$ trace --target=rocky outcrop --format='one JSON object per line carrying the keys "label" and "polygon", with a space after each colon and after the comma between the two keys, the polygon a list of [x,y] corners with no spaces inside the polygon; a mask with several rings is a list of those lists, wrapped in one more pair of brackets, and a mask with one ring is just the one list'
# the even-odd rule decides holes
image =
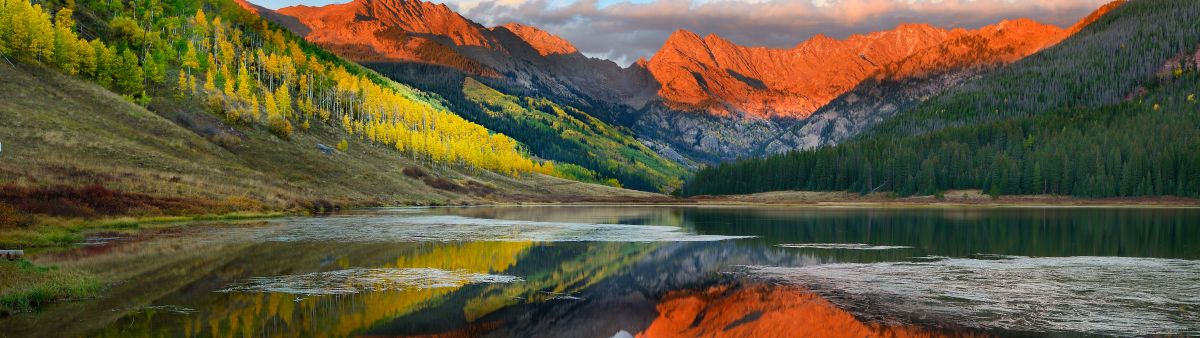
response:
{"label": "rocky outcrop", "polygon": [[947,31],[924,25],[902,25],[894,30],[850,37],[845,40],[837,40],[819,35],[790,49],[740,46],[714,35],[702,38],[688,31],[678,31],[672,34],[661,49],[647,63],[647,67],[661,86],[658,93],[669,107],[681,110],[705,111],[721,116],[742,113],[746,116],[762,118],[779,117],[803,118],[861,81],[884,65],[940,42],[947,36]]}
{"label": "rocky outcrop", "polygon": [[345,57],[361,61],[407,61],[428,63],[449,66],[477,75],[496,76],[496,71],[459,53],[449,46],[467,46],[485,48],[496,48],[497,43],[488,36],[488,29],[464,18],[445,6],[416,0],[356,0],[348,3],[314,7],[301,5],[282,8],[269,15],[258,12],[268,19],[278,23],[309,41],[323,46]]}
{"label": "rocky outcrop", "polygon": [[764,153],[779,153],[797,149],[805,149],[838,144],[858,134],[908,108],[977,77],[978,75],[1019,60],[1058,43],[1081,30],[1124,2],[1115,1],[1100,8],[1068,29],[1064,29],[1026,19],[1008,20],[975,30],[953,30],[945,41],[935,46],[914,53],[882,68],[848,92],[830,102],[794,128],[780,134],[778,138],[765,144]]}
{"label": "rocky outcrop", "polygon": [[[674,32],[651,59],[642,59],[627,67],[582,55],[569,41],[539,29],[514,23],[488,28],[468,20],[445,6],[414,0],[355,0],[349,3],[318,7],[296,6],[273,12],[258,7],[255,11],[312,41],[354,60],[444,66],[447,71],[460,71],[504,92],[523,96],[546,97],[634,131],[635,137],[665,156],[693,161],[711,162],[837,143],[916,103],[962,83],[981,72],[1023,58],[1074,33],[1120,3],[1107,6],[1067,30],[1021,18],[974,30],[944,29],[922,24],[906,24],[887,31],[851,36],[840,40],[818,35],[791,48],[744,47],[714,35],[702,37],[684,30]],[[455,88],[453,84],[442,85],[419,71],[406,71],[397,79],[409,83],[432,83],[424,89]],[[444,77],[461,81],[461,76]]]}
{"label": "rocky outcrop", "polygon": [[571,43],[564,39],[534,27],[514,23],[510,23],[499,27],[492,28],[492,31],[502,29],[507,30],[528,44],[533,48],[542,56],[546,56],[558,54],[563,55],[575,54],[579,52]]}

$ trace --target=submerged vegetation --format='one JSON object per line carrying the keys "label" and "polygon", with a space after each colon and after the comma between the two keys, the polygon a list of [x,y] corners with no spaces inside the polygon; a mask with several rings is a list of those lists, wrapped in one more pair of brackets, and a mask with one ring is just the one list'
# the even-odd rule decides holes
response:
{"label": "submerged vegetation", "polygon": [[26,260],[11,261],[0,259],[0,317],[14,312],[30,310],[35,306],[60,300],[92,297],[101,289],[101,283],[93,276],[84,272],[59,268],[55,266],[38,266]]}

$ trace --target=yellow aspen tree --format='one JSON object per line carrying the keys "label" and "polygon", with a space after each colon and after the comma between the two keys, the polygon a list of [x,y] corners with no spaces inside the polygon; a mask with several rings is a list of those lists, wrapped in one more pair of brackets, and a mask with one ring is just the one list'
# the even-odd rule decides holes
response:
{"label": "yellow aspen tree", "polygon": [[249,102],[248,116],[245,116],[246,119],[254,121],[261,121],[262,119],[259,107],[260,105],[257,95],[252,95],[252,96]]}
{"label": "yellow aspen tree", "polygon": [[192,43],[187,43],[187,48],[181,59],[181,64],[185,70],[189,73],[194,69],[199,68],[199,58],[197,54],[196,50]]}
{"label": "yellow aspen tree", "polygon": [[79,39],[76,43],[77,45],[75,49],[77,57],[79,61],[79,73],[88,76],[94,77],[96,69],[96,56],[91,44],[87,40]]}
{"label": "yellow aspen tree", "polygon": [[277,87],[274,94],[276,103],[279,104],[277,108],[281,116],[287,117],[291,117],[292,113],[292,108],[291,97],[286,82]]}
{"label": "yellow aspen tree", "polygon": [[237,96],[243,100],[249,100],[251,96],[254,96],[252,85],[245,63],[241,63],[238,69],[237,78]]}
{"label": "yellow aspen tree", "polygon": [[200,36],[202,39],[207,38],[209,32],[208,25],[208,21],[205,15],[205,12],[201,9],[197,9],[196,13],[193,17],[192,22],[194,28],[198,36]]}
{"label": "yellow aspen tree", "polygon": [[33,5],[32,9],[25,14],[27,14],[25,23],[30,29],[29,56],[38,61],[48,60],[52,57],[54,46],[54,30],[48,13],[43,10],[40,5]]}
{"label": "yellow aspen tree", "polygon": [[54,62],[58,68],[71,75],[77,74],[79,70],[79,56],[76,49],[79,44],[79,40],[74,31],[75,22],[72,18],[73,9],[65,8],[60,10],[55,16],[54,29],[54,51],[53,49]]}
{"label": "yellow aspen tree", "polygon": [[177,72],[178,76],[177,85],[177,91],[176,95],[178,98],[182,98],[189,92],[188,77],[183,71]]}
{"label": "yellow aspen tree", "polygon": [[235,88],[235,80],[231,77],[226,77],[225,81],[223,85],[223,92],[225,96],[234,101],[240,101],[245,102],[238,93]]}
{"label": "yellow aspen tree", "polygon": [[268,120],[272,119],[278,115],[278,108],[277,103],[274,97],[271,92],[264,91],[262,96],[263,96],[262,102],[264,106],[265,114]]}
{"label": "yellow aspen tree", "polygon": [[215,85],[216,79],[216,69],[213,67],[209,67],[205,73],[205,77],[204,90],[209,93],[215,93],[216,91]]}

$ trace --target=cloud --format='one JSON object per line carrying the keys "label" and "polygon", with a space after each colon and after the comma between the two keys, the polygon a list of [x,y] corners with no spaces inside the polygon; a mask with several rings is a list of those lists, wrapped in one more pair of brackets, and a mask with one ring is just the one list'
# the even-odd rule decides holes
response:
{"label": "cloud", "polygon": [[559,0],[437,0],[451,6],[470,19],[489,26],[515,22],[538,27],[571,41],[585,54],[609,59],[625,65],[641,57],[650,57],[674,30],[687,29],[700,35],[715,34],[743,45],[789,48],[818,33],[841,39],[852,34],[890,29],[902,23],[920,22],[947,28],[975,28],[1005,19],[1024,17],[1061,26],[1068,26],[1109,0],[643,0],[639,1]]}

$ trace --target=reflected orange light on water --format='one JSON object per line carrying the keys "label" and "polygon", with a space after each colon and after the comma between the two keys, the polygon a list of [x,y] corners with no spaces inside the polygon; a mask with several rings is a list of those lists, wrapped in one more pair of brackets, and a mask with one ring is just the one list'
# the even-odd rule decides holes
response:
{"label": "reflected orange light on water", "polygon": [[860,321],[847,311],[841,309],[822,297],[801,288],[765,285],[737,286],[721,285],[702,290],[677,291],[667,295],[657,306],[659,315],[644,332],[638,334],[638,338],[684,337],[894,337],[926,338],[954,336],[961,337],[969,335],[952,334],[905,326],[888,326]]}

